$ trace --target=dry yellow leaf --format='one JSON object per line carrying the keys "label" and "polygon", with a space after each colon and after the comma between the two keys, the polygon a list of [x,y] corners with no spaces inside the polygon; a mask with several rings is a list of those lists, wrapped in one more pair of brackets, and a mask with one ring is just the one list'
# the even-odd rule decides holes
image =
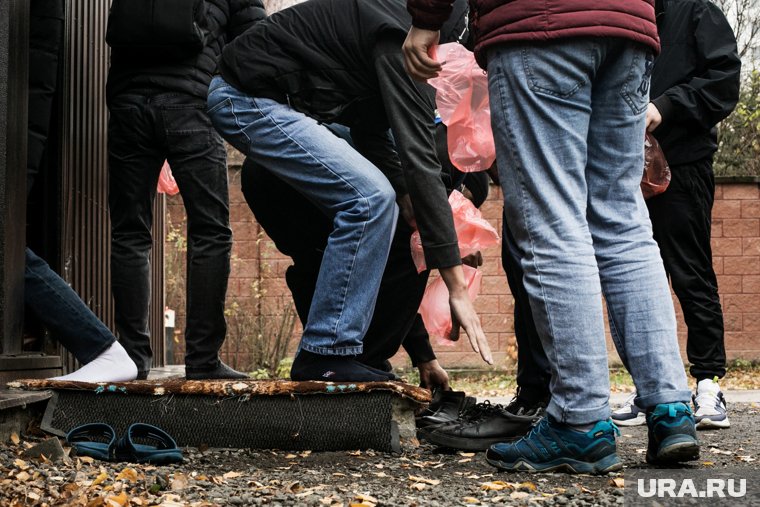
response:
{"label": "dry yellow leaf", "polygon": [[104,498],[100,496],[97,497],[87,502],[86,507],[102,507],[104,504]]}
{"label": "dry yellow leaf", "polygon": [[20,459],[16,459],[15,461],[14,459],[14,465],[21,470],[26,470],[29,466],[26,462]]}
{"label": "dry yellow leaf", "polygon": [[463,457],[470,457],[468,458],[474,457],[476,453],[472,452],[459,452],[458,454]]}
{"label": "dry yellow leaf", "polygon": [[11,442],[15,445],[17,445],[20,443],[20,439],[18,435],[14,432],[15,433],[11,433],[10,438]]}
{"label": "dry yellow leaf", "polygon": [[610,484],[618,488],[624,488],[625,485],[624,478],[620,477],[616,477],[616,478],[611,479]]}
{"label": "dry yellow leaf", "polygon": [[417,482],[410,485],[410,488],[419,491],[425,490],[426,486],[424,483],[420,482]]}
{"label": "dry yellow leaf", "polygon": [[188,477],[184,474],[180,473],[177,473],[173,475],[170,485],[170,489],[173,491],[180,491],[189,487],[189,481]]}
{"label": "dry yellow leaf", "polygon": [[417,483],[422,483],[435,486],[439,485],[442,481],[435,479],[428,479],[423,477],[410,475],[408,480],[410,480]]}
{"label": "dry yellow leaf", "polygon": [[518,488],[521,489],[526,489],[532,491],[536,491],[537,487],[534,483],[530,482],[523,482],[519,484]]}
{"label": "dry yellow leaf", "polygon": [[29,480],[30,479],[30,475],[26,472],[22,471],[18,473],[15,475],[16,480],[24,482]]}
{"label": "dry yellow leaf", "polygon": [[499,491],[510,488],[512,487],[504,481],[494,481],[492,482],[486,482],[481,485],[481,489],[486,490]]}
{"label": "dry yellow leaf", "polygon": [[347,474],[336,472],[332,474],[333,476],[340,477],[345,477],[346,475]]}
{"label": "dry yellow leaf", "polygon": [[26,493],[27,500],[28,499],[30,499],[36,501],[40,500],[40,495],[35,492],[31,491],[30,491]]}
{"label": "dry yellow leaf", "polygon": [[301,458],[307,458],[312,452],[311,450],[307,450],[305,451],[304,451],[299,454]]}
{"label": "dry yellow leaf", "polygon": [[714,462],[710,461],[706,461],[702,463],[705,466],[714,466],[715,464]]}
{"label": "dry yellow leaf", "polygon": [[470,504],[476,504],[481,503],[479,502],[481,501],[474,497],[465,497],[462,499],[465,503]]}
{"label": "dry yellow leaf", "polygon": [[378,499],[368,494],[364,494],[360,493],[355,495],[355,500],[358,500],[359,502],[366,503],[370,503],[375,504],[379,503]]}
{"label": "dry yellow leaf", "polygon": [[120,480],[125,480],[131,483],[137,482],[138,478],[138,474],[136,470],[130,467],[126,467],[116,476],[115,480],[119,481]]}
{"label": "dry yellow leaf", "polygon": [[360,456],[362,454],[360,450],[355,450],[357,451],[352,451],[348,452],[349,455],[354,456]]}
{"label": "dry yellow leaf", "polygon": [[82,456],[78,458],[81,462],[82,462],[90,464],[94,463],[94,458],[87,456]]}
{"label": "dry yellow leaf", "polygon": [[470,462],[473,460],[470,458],[465,458],[457,461],[461,464]]}
{"label": "dry yellow leaf", "polygon": [[221,476],[225,479],[232,479],[240,477],[244,475],[243,473],[239,472],[228,472]]}
{"label": "dry yellow leaf", "polygon": [[112,495],[108,496],[105,503],[108,507],[122,507],[126,505],[129,500],[128,496],[127,496],[126,492],[120,492],[122,493],[116,496]]}
{"label": "dry yellow leaf", "polygon": [[294,459],[298,457],[297,455],[293,454],[287,454],[285,457],[285,459]]}
{"label": "dry yellow leaf", "polygon": [[106,473],[107,472],[101,472],[93,481],[90,486],[96,486],[100,484],[105,481],[108,477]]}
{"label": "dry yellow leaf", "polygon": [[207,476],[203,475],[200,475],[196,477],[196,480],[201,481],[207,481],[209,480]]}

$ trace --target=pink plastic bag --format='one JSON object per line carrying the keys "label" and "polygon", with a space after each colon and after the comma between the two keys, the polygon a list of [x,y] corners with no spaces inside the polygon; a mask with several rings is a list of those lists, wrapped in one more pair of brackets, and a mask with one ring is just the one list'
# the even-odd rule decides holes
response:
{"label": "pink plastic bag", "polygon": [[175,195],[180,192],[176,182],[173,176],[168,161],[165,161],[160,173],[158,182],[157,191],[160,193],[165,193],[168,195]]}
{"label": "pink plastic bag", "polygon": [[[427,286],[420,307],[419,311],[429,335],[439,337],[438,344],[453,345],[454,341],[450,341],[449,336],[453,326],[449,303],[449,292],[442,278],[439,277]],[[476,269],[464,264],[464,272],[470,300],[474,302],[479,292],[483,273]]]}
{"label": "pink plastic bag", "polygon": [[[499,244],[500,240],[497,230],[482,216],[480,211],[461,192],[453,191],[449,197],[449,203],[451,207],[460,250],[461,258]],[[419,231],[415,231],[410,238],[412,256],[418,271],[421,272],[427,269],[420,235]]]}
{"label": "pink plastic bag", "polygon": [[436,101],[439,114],[443,122],[448,128],[448,150],[453,165],[463,172],[475,172],[487,170],[495,160],[495,147],[491,125],[487,78],[484,72],[477,64],[472,53],[459,43],[447,43],[437,47],[436,59],[444,64],[438,77],[428,81],[436,90]]}

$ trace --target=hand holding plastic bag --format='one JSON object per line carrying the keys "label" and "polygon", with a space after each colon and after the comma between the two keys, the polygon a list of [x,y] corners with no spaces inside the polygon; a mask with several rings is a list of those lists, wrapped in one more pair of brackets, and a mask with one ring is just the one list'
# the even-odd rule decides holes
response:
{"label": "hand holding plastic bag", "polygon": [[488,170],[495,160],[495,148],[491,126],[487,76],[476,62],[472,53],[459,43],[447,43],[436,47],[436,59],[444,64],[439,76],[428,81],[436,90],[436,101],[439,114],[443,122],[448,128],[448,150],[453,165],[463,172],[475,172]]}
{"label": "hand holding plastic bag", "polygon": [[160,173],[158,182],[157,191],[159,193],[165,193],[168,195],[175,195],[180,192],[175,179],[174,178],[170,167],[167,160],[165,161]]}
{"label": "hand holding plastic bag", "polygon": [[[431,335],[439,338],[438,343],[449,346],[455,343],[449,339],[453,326],[449,300],[449,292],[443,279],[439,277],[427,286],[421,304],[419,311],[427,330]],[[470,299],[474,302],[479,292],[483,274],[478,269],[463,265],[464,273]]]}
{"label": "hand holding plastic bag", "polygon": [[[499,244],[500,240],[497,230],[482,216],[480,211],[461,193],[454,190],[449,197],[449,203],[452,209],[455,228],[459,243],[460,255],[463,258]],[[418,230],[411,235],[411,244],[412,256],[418,271],[421,272],[427,269],[420,234]]]}
{"label": "hand holding plastic bag", "polygon": [[650,133],[646,133],[645,142],[645,152],[644,171],[640,186],[645,199],[655,196],[665,191],[669,185],[671,178],[671,172],[668,164],[663,152],[656,139]]}

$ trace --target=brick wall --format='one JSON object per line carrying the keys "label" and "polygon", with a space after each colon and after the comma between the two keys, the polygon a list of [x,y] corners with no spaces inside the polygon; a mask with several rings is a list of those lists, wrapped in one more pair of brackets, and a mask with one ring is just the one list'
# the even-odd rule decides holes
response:
{"label": "brick wall", "polygon": [[[760,359],[760,191],[757,183],[718,183],[713,220],[713,246],[714,260],[726,322],[726,342],[729,358]],[[283,276],[290,261],[278,253],[271,242],[261,231],[244,201],[239,186],[239,159],[231,154],[230,186],[231,204],[231,220],[235,238],[233,263],[227,302],[231,309],[237,304],[237,314],[262,312],[275,322],[279,311],[291,304]],[[483,283],[476,305],[498,365],[513,366],[516,356],[512,311],[513,302],[500,261],[500,248],[493,248],[484,252]],[[465,336],[459,342],[450,346],[433,343],[444,366],[480,366],[484,365],[470,349]],[[501,191],[492,186],[490,197],[481,209],[485,217],[501,230]],[[176,227],[184,219],[180,196],[169,198],[168,207],[172,225]],[[238,343],[241,338],[232,330],[225,349],[232,363],[236,349],[240,355],[245,348]],[[686,330],[679,307],[676,301],[680,343],[684,349]],[[178,332],[182,327],[184,320],[181,307],[178,311]],[[608,345],[613,362],[617,359],[609,338]],[[403,353],[393,360],[398,364],[405,364]],[[181,338],[178,342],[178,359],[183,345]],[[301,336],[298,325],[293,337]],[[240,364],[245,364],[246,357],[240,357]]]}

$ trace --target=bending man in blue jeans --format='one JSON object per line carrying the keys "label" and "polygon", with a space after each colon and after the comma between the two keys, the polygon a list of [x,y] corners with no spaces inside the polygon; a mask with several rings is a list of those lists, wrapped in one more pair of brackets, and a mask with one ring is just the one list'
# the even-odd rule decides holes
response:
{"label": "bending man in blue jeans", "polygon": [[[615,427],[609,419],[609,382],[602,296],[607,300],[612,335],[619,353],[630,370],[638,393],[637,405],[647,408],[649,432],[648,462],[671,463],[696,459],[699,453],[684,369],[678,350],[675,315],[667,281],[639,185],[642,173],[644,129],[653,56],[659,48],[653,2],[644,0],[626,2],[549,0],[537,8],[533,0],[491,1],[475,0],[476,59],[488,72],[493,126],[506,213],[521,259],[525,283],[539,334],[552,367],[551,398],[546,418],[526,436],[514,443],[494,444],[486,455],[490,463],[505,470],[563,470],[586,473],[603,473],[622,468],[615,446]],[[451,0],[407,0],[414,24],[404,45],[407,67],[415,78],[425,80],[437,74],[441,65],[427,54],[438,42],[438,29],[448,16]]]}
{"label": "bending man in blue jeans", "polygon": [[[220,65],[221,76],[213,79],[208,98],[209,114],[216,128],[232,145],[314,203],[335,225],[326,246],[299,351],[290,373],[294,380],[334,380],[367,381],[388,379],[388,374],[359,363],[355,358],[362,353],[362,341],[371,320],[398,212],[395,200],[399,201],[403,217],[420,229],[428,267],[438,268],[448,287],[452,314],[463,326],[474,349],[489,363],[492,359],[480,323],[467,294],[458,244],[434,143],[434,104],[432,88],[413,82],[404,70],[401,43],[412,22],[402,0],[314,0],[285,9],[258,23],[225,48]],[[457,0],[457,13],[444,33],[452,41],[465,30],[465,1]],[[349,126],[356,150],[322,125],[329,121]],[[396,145],[386,131],[390,126]]]}

